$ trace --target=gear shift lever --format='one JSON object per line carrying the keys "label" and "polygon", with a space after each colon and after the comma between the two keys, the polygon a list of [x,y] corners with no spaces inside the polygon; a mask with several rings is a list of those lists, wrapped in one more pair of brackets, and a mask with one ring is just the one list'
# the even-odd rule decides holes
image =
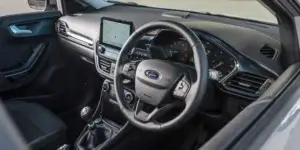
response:
{"label": "gear shift lever", "polygon": [[87,106],[83,108],[80,113],[80,117],[85,121],[87,122],[88,126],[87,135],[85,137],[85,144],[86,149],[90,150],[94,149],[97,145],[98,141],[97,132],[98,132],[96,127],[95,129],[95,124],[92,119],[93,113],[92,108],[88,106]]}
{"label": "gear shift lever", "polygon": [[83,108],[80,113],[80,117],[85,121],[87,122],[85,123],[89,123],[88,124],[92,122],[92,117],[93,113],[92,112],[92,108],[88,106],[87,106]]}

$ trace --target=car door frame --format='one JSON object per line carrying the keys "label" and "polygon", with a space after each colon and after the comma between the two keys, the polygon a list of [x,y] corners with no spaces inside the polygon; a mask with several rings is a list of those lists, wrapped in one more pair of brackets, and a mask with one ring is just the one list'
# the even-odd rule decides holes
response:
{"label": "car door frame", "polygon": [[300,43],[298,41],[299,33],[295,33],[300,29],[297,28],[298,24],[299,23],[295,22],[295,17],[299,16],[300,14],[300,10],[299,6],[295,5],[294,0],[257,0],[261,3],[276,16],[278,20],[278,24],[280,35],[281,48],[283,52],[281,55],[282,59],[282,64],[285,69],[291,65],[299,61],[300,59],[300,55],[299,51],[300,51],[299,45]]}

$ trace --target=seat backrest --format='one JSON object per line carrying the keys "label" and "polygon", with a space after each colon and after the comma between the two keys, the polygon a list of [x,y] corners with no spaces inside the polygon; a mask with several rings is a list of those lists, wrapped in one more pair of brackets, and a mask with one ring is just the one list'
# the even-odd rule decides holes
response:
{"label": "seat backrest", "polygon": [[3,150],[29,150],[29,148],[27,147],[23,138],[19,133],[15,125],[12,121],[7,112],[2,102],[1,96],[0,98],[0,142],[1,140],[0,149]]}

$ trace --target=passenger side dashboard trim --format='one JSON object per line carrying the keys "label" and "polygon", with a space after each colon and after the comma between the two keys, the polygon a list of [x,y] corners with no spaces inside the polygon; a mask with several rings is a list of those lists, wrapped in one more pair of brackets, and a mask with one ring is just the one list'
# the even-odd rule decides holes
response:
{"label": "passenger side dashboard trim", "polygon": [[67,23],[59,20],[56,24],[56,30],[59,36],[76,43],[81,45],[87,47],[92,50],[93,49],[93,45],[94,43],[92,39],[81,35],[70,29],[69,28]]}

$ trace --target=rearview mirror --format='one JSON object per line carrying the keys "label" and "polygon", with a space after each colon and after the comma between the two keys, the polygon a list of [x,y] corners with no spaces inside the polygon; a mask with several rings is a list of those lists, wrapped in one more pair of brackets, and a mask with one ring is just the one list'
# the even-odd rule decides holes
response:
{"label": "rearview mirror", "polygon": [[55,10],[56,8],[56,0],[27,0],[29,7],[36,10],[46,11],[47,10]]}

